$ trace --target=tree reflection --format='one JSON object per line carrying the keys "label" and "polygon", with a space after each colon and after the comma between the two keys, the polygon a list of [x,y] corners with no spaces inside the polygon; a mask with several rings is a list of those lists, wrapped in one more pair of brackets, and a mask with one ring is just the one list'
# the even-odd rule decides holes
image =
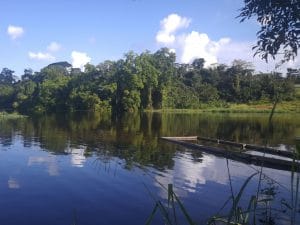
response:
{"label": "tree reflection", "polygon": [[[107,113],[68,113],[66,114],[61,114],[37,116],[30,118],[0,121],[1,125],[0,134],[0,145],[5,146],[11,145],[16,134],[21,134],[24,146],[29,148],[33,145],[38,145],[44,150],[57,154],[72,154],[72,149],[80,149],[83,145],[86,149],[81,157],[88,157],[94,155],[103,161],[110,157],[117,157],[125,161],[126,167],[130,169],[133,165],[138,164],[142,166],[149,165],[162,170],[168,168],[172,168],[174,164],[173,158],[176,151],[185,151],[185,149],[179,148],[171,144],[164,143],[158,139],[161,136],[181,136],[194,135],[219,138],[240,142],[264,145],[264,141],[267,137],[269,145],[276,147],[283,144],[289,146],[294,146],[293,141],[295,136],[299,135],[300,119],[292,116],[278,114],[274,117],[272,130],[268,130],[268,115],[260,114],[188,114],[160,113],[148,113],[124,114],[121,118]],[[196,162],[201,162],[203,157],[201,152],[193,152],[192,156]]]}

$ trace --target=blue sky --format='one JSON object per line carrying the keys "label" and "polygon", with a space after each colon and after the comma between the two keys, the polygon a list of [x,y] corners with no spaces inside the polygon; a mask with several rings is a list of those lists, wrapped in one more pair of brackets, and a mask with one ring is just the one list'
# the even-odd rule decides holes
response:
{"label": "blue sky", "polygon": [[155,51],[162,47],[168,47],[177,52],[177,62],[190,62],[197,57],[204,57],[207,62],[206,66],[212,63],[229,63],[237,57],[252,62],[260,70],[274,70],[274,64],[266,64],[257,58],[253,59],[251,49],[256,39],[255,35],[260,26],[253,20],[241,23],[235,18],[238,14],[238,9],[242,7],[243,0],[212,0],[208,1],[192,0],[115,0],[108,1],[84,0],[54,0],[50,1],[32,0],[1,0],[0,26],[0,68],[7,67],[16,71],[16,75],[21,75],[25,67],[37,70],[55,61],[68,61],[77,67],[82,67],[84,63],[89,62],[96,65],[106,59],[120,59],[127,51],[132,50],[139,53],[145,50]]}

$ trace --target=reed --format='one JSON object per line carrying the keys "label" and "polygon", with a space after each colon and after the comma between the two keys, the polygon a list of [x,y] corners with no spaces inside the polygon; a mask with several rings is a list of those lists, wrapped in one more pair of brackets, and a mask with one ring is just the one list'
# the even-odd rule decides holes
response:
{"label": "reed", "polygon": [[[298,224],[297,215],[300,211],[299,205],[300,169],[296,161],[300,160],[300,138],[296,138],[295,148],[292,167],[290,174],[290,193],[291,195],[289,200],[283,199],[280,200],[281,208],[277,208],[273,206],[273,203],[276,199],[277,192],[275,191],[280,187],[288,189],[284,185],[275,181],[263,173],[264,165],[262,164],[259,169],[253,168],[257,171],[252,174],[245,180],[236,194],[234,194],[229,165],[229,161],[227,159],[227,168],[230,191],[230,195],[222,206],[220,210],[207,221],[207,224],[211,225],[228,224],[238,224],[242,225],[251,224],[275,224],[276,216],[289,214],[290,216],[289,221],[284,221],[288,224],[294,225]],[[159,212],[166,224],[173,225],[181,224],[178,221],[178,213],[182,213],[184,219],[186,224],[192,225],[196,224],[181,201],[173,190],[173,185],[169,184],[167,188],[163,187],[168,192],[168,201],[165,203],[158,199],[151,193],[151,195],[155,203],[154,207],[146,222],[147,225],[151,225],[155,215]],[[247,195],[245,191],[254,178],[257,178],[257,187],[254,193],[251,194],[245,202]],[[267,132],[271,132],[273,118],[276,109],[276,105],[274,105],[268,121],[269,128]],[[268,145],[269,134],[266,134],[265,145]],[[227,209],[225,213],[221,212],[226,209]]]}
{"label": "reed", "polygon": [[[165,204],[160,200],[156,199],[152,192],[146,187],[150,195],[154,201],[155,203],[154,207],[145,224],[148,225],[152,224],[153,219],[157,212],[160,212],[160,214],[165,223],[165,224],[172,225],[176,225],[180,224],[178,220],[177,219],[177,214],[181,212],[184,217],[184,218],[188,225],[196,225],[196,224],[192,219],[184,205],[175,193],[173,189],[173,184],[168,184],[167,190],[164,186],[162,186],[167,192],[168,196],[167,200],[167,204]],[[176,211],[177,207],[179,210],[179,212]],[[163,185],[161,184],[159,183],[159,185]]]}

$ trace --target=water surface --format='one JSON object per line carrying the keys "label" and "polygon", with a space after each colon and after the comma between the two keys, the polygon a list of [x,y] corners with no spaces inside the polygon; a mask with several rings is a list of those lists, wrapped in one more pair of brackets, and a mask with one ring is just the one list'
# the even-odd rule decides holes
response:
{"label": "water surface", "polygon": [[[300,119],[294,115],[275,114],[272,126],[268,126],[268,115],[262,114],[179,114],[169,113],[163,114],[156,113],[152,114],[130,114],[118,119],[108,114],[69,114],[49,115],[13,120],[0,119],[0,224],[55,224],[59,225],[74,224],[90,225],[101,224],[144,224],[158,200],[166,204],[168,195],[165,189],[170,183],[174,185],[174,191],[181,200],[194,221],[201,225],[218,212],[231,195],[232,190],[236,195],[247,178],[262,168],[218,157],[198,151],[187,149],[159,140],[159,136],[181,136],[194,135],[218,138],[273,147],[289,151],[295,150],[295,137],[300,135]],[[296,191],[291,189],[291,172],[263,168],[261,197],[266,194],[273,199],[268,202],[271,208],[270,217],[278,224],[290,224],[292,212],[288,207],[295,198],[292,194]],[[246,207],[252,195],[256,193],[259,176],[255,176],[248,184],[239,205]],[[163,224],[163,216],[158,212],[152,224]],[[179,224],[185,224],[186,220],[177,207]],[[224,215],[228,213],[230,203],[219,213]],[[262,214],[261,225],[266,217]],[[300,216],[296,213],[296,220]]]}

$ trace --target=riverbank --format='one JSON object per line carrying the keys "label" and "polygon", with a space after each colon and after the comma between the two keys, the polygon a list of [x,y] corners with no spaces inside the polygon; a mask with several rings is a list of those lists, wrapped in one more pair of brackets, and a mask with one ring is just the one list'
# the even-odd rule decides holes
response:
{"label": "riverbank", "polygon": [[[265,101],[265,102],[262,101],[258,102],[250,103],[246,104],[228,103],[220,105],[206,104],[200,104],[199,108],[191,109],[175,109],[171,108],[157,109],[144,109],[143,112],[174,113],[203,113],[207,112],[212,113],[270,113],[273,107],[273,103]],[[276,105],[275,113],[300,113],[300,87],[297,96],[297,100],[291,101],[286,101],[280,102]],[[0,119],[14,119],[21,118],[27,116],[14,112],[15,113],[0,112]]]}
{"label": "riverbank", "polygon": [[15,119],[24,118],[27,116],[23,115],[16,113],[12,113],[0,112],[0,120],[9,119]]}
{"label": "riverbank", "polygon": [[[228,113],[270,113],[272,109],[273,105],[271,102],[261,102],[257,103],[243,104],[229,103],[225,106],[218,107],[209,105],[201,105],[201,108],[195,109],[161,109],[155,110],[157,109],[149,110],[143,110],[146,112],[160,112],[183,113],[198,113],[205,112]],[[300,100],[295,100],[293,101],[285,102],[281,102],[277,104],[275,111],[275,113],[299,113],[300,111]]]}

